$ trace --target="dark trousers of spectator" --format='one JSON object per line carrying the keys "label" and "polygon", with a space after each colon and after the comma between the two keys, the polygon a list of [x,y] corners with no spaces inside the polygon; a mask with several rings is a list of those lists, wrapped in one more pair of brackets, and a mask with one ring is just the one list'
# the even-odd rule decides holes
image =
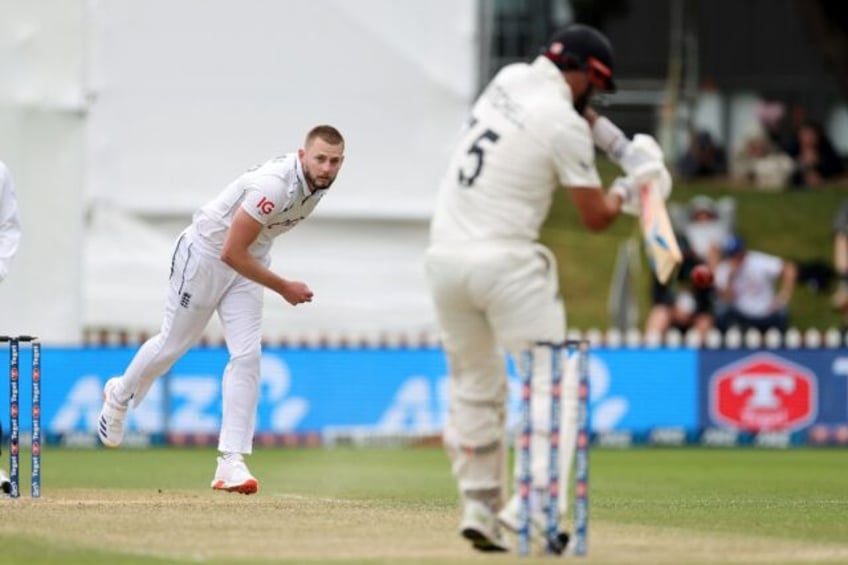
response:
{"label": "dark trousers of spectator", "polygon": [[785,331],[788,328],[789,320],[788,308],[782,308],[764,317],[750,317],[740,312],[732,306],[719,309],[716,319],[716,326],[721,331],[725,331],[734,326],[738,328],[742,331],[752,328],[763,332],[771,328],[775,328],[781,331]]}

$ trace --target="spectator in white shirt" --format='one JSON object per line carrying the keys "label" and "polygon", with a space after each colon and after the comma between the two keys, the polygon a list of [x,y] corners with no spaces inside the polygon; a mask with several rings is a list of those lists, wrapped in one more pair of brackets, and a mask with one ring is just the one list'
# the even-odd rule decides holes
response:
{"label": "spectator in white shirt", "polygon": [[719,304],[717,314],[717,327],[723,331],[735,326],[743,331],[752,328],[764,331],[770,328],[787,329],[789,321],[789,304],[795,287],[797,276],[797,268],[794,263],[760,251],[748,250],[744,241],[740,236],[732,235],[725,244],[723,252],[724,258],[719,264],[715,272],[715,285],[718,291]]}

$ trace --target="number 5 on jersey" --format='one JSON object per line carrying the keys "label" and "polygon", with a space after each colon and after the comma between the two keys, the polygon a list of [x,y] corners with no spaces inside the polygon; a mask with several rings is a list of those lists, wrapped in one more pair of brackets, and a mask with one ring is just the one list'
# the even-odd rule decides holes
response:
{"label": "number 5 on jersey", "polygon": [[467,187],[471,187],[482,171],[485,160],[485,151],[488,146],[496,142],[500,136],[494,131],[487,129],[475,139],[466,152],[469,157],[467,167],[460,167],[458,174],[458,181],[460,185]]}

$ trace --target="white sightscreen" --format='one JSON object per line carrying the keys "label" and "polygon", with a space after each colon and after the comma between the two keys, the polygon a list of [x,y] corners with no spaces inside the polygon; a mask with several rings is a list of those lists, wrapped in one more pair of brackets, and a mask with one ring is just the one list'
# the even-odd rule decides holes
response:
{"label": "white sightscreen", "polygon": [[241,0],[108,0],[90,4],[90,77],[94,98],[89,120],[89,194],[98,200],[114,201],[129,210],[160,213],[190,212],[249,165],[300,146],[305,132],[318,122],[337,125],[348,140],[347,160],[338,192],[322,202],[318,214],[379,216],[428,215],[433,191],[445,162],[446,144],[459,126],[475,84],[474,3],[469,0],[402,2],[394,0]]}
{"label": "white sightscreen", "polygon": [[[87,214],[83,300],[84,323],[87,327],[155,331],[160,321],[173,240],[193,212],[247,167],[280,153],[298,149],[308,128],[321,122],[336,125],[347,139],[346,161],[338,181],[310,219],[276,241],[272,267],[285,277],[306,281],[317,295],[313,303],[293,308],[268,292],[265,331],[269,338],[339,331],[366,333],[433,330],[434,316],[425,284],[422,263],[429,214],[452,140],[470,105],[476,73],[475,1],[400,2],[393,0],[245,0],[106,0],[89,3],[87,89],[89,93],[86,163]],[[214,321],[209,335],[220,332]]]}

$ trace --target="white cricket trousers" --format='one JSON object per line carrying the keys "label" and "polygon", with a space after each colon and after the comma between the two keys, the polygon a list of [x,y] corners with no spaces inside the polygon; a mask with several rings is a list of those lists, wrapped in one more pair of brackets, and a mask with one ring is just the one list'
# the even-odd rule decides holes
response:
{"label": "white cricket trousers", "polygon": [[[451,246],[432,246],[426,256],[427,275],[442,330],[442,339],[450,375],[449,411],[444,440],[461,492],[503,488],[506,463],[505,451],[507,383],[506,353],[519,363],[521,351],[536,341],[562,342],[565,337],[565,313],[558,286],[558,273],[555,259],[547,248],[530,242],[478,242]],[[550,404],[551,356],[541,349],[535,357],[533,388],[533,411],[532,466],[534,487],[547,486]],[[561,480],[567,485],[576,427],[576,379],[566,371],[563,387],[562,421]]]}
{"label": "white cricket trousers", "polygon": [[124,373],[119,391],[126,399],[132,395],[136,406],[141,402],[155,379],[161,376],[200,339],[213,313],[217,312],[222,325],[230,359],[223,373],[222,392],[223,413],[218,448],[223,452],[252,453],[260,379],[261,333],[263,291],[260,285],[240,275],[220,260],[216,254],[202,249],[190,227],[178,239],[172,260],[171,271],[164,316],[160,331],[141,346]]}

